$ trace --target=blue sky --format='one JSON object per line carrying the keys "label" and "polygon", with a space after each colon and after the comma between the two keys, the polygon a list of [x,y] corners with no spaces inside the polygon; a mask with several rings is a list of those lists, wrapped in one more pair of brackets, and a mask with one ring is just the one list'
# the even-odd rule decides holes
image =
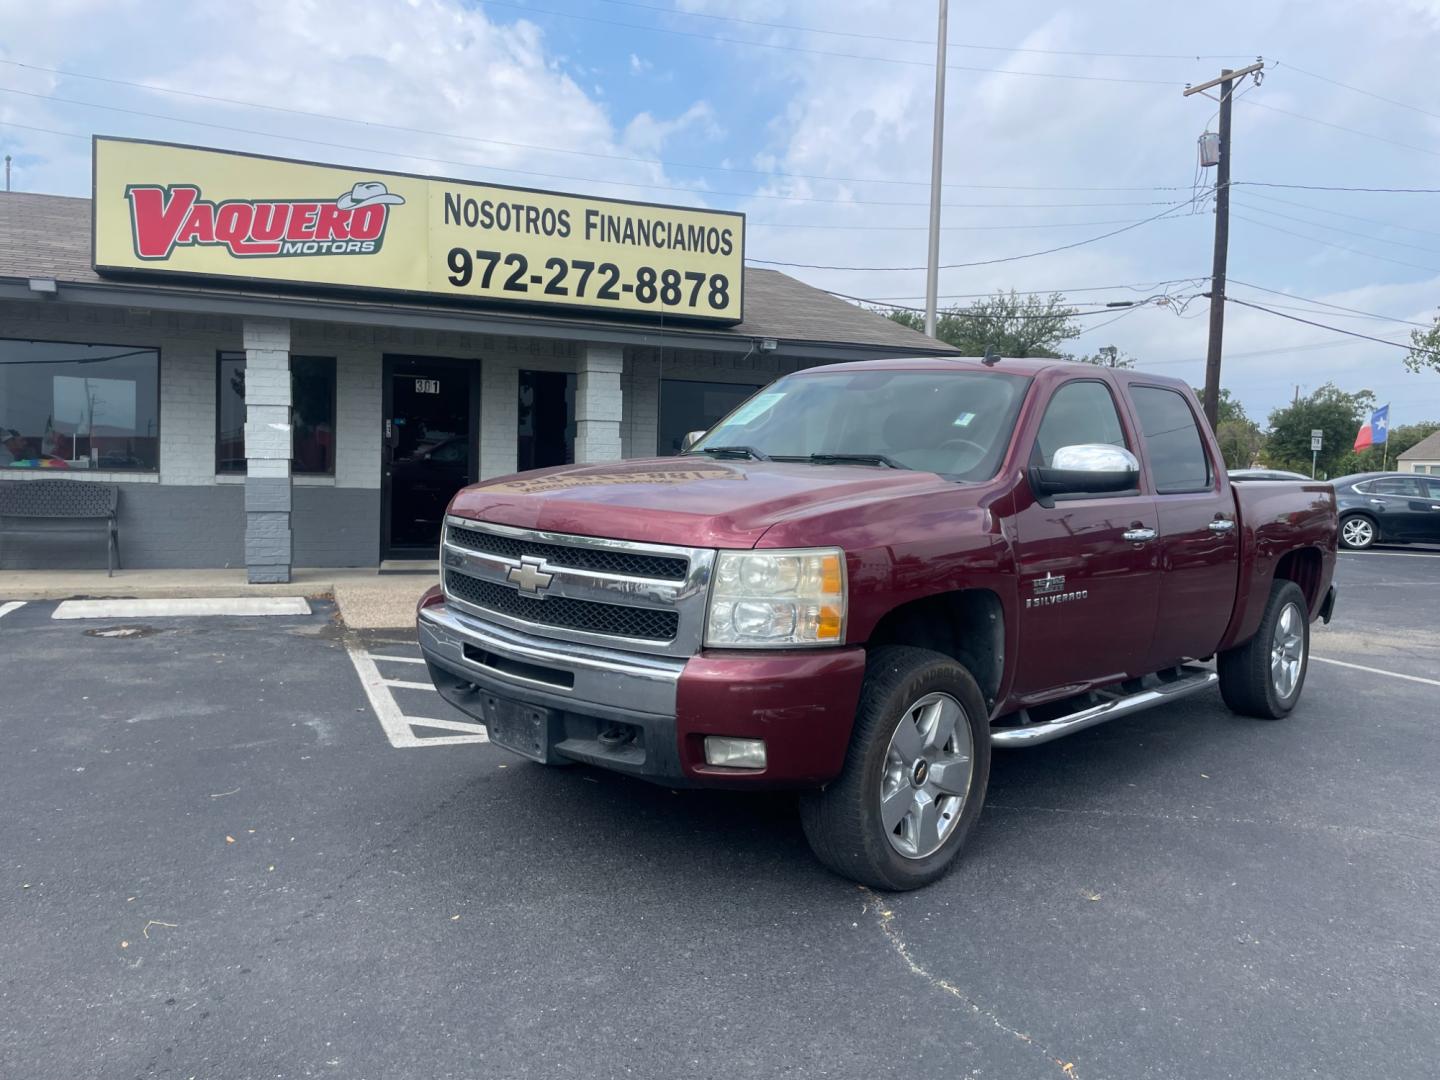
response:
{"label": "blue sky", "polygon": [[[223,6],[116,0],[71,0],[35,5],[0,1],[0,148],[14,156],[17,188],[85,195],[90,132],[162,138],[322,160],[745,210],[751,258],[832,266],[913,267],[924,263],[935,6],[930,0],[515,0],[504,3],[235,0]],[[1087,316],[1077,350],[1113,343],[1154,369],[1200,381],[1206,328],[1205,286],[1213,220],[1207,207],[1168,206],[1196,195],[1195,139],[1213,121],[1214,103],[1180,96],[1183,85],[1263,54],[1270,63],[1263,85],[1244,89],[1236,101],[1231,296],[1312,320],[1399,342],[1440,305],[1440,195],[1306,190],[1282,185],[1440,188],[1440,99],[1432,69],[1440,48],[1440,0],[1331,0],[1184,5],[1108,0],[1069,4],[1016,1],[1003,5],[951,5],[943,262],[990,262],[943,272],[942,295],[1059,289],[1088,309],[1112,299],[1168,298],[1124,313]],[[1325,381],[1375,390],[1397,424],[1440,417],[1440,376],[1405,373],[1400,351],[1232,304],[1227,313],[1225,382],[1256,416]],[[919,303],[923,271],[791,269],[787,272],[839,293]],[[1029,259],[1015,257],[1095,237],[1169,209],[1169,216],[1093,243]],[[1329,304],[1386,316],[1363,318]]]}

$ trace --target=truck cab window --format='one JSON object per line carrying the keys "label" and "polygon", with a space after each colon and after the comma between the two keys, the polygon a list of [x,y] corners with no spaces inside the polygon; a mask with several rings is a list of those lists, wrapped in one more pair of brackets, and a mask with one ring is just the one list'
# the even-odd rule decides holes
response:
{"label": "truck cab window", "polygon": [[1157,495],[1208,490],[1212,482],[1210,461],[1194,415],[1183,395],[1175,391],[1156,387],[1134,386],[1131,393],[1142,428]]}
{"label": "truck cab window", "polygon": [[1056,451],[1065,446],[1085,444],[1105,444],[1128,448],[1112,393],[1103,382],[1086,379],[1066,383],[1057,390],[1048,405],[1036,441],[1034,464],[1050,466]]}

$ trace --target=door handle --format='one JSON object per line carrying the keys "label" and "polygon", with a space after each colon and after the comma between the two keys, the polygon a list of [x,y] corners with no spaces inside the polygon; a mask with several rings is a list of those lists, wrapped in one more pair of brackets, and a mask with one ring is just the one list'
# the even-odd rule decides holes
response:
{"label": "door handle", "polygon": [[1431,504],[1430,509],[1433,510],[1440,511],[1440,505],[1435,504]]}
{"label": "door handle", "polygon": [[1384,506],[1385,504],[1384,500],[1371,498],[1369,501],[1372,505],[1380,506]]}
{"label": "door handle", "polygon": [[1209,523],[1208,528],[1212,531],[1218,533],[1227,533],[1233,531],[1235,525],[1234,521],[1225,519],[1218,519]]}
{"label": "door handle", "polygon": [[1136,543],[1149,541],[1156,538],[1157,534],[1155,529],[1141,527],[1143,528],[1133,528],[1124,532],[1123,537],[1126,541]]}

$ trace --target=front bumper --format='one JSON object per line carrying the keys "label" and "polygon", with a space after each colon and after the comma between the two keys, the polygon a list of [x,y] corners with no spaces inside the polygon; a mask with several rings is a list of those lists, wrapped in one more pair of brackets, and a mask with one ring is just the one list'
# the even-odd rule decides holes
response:
{"label": "front bumper", "polygon": [[[536,756],[545,761],[579,761],[671,785],[733,787],[793,787],[822,785],[835,777],[843,765],[864,672],[864,651],[858,648],[764,652],[710,651],[688,658],[655,656],[600,648],[525,634],[450,608],[442,602],[420,607],[417,622],[419,642],[437,689],[450,704],[485,724],[498,703],[516,703],[545,711],[544,730]],[[767,766],[757,771],[715,767],[705,764],[703,742],[707,734],[766,740]]]}

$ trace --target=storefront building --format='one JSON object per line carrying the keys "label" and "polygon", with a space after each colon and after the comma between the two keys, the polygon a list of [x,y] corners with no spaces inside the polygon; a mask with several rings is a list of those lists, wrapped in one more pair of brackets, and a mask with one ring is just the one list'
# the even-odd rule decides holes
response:
{"label": "storefront building", "polygon": [[[121,562],[126,568],[246,566],[251,581],[287,581],[292,567],[360,567],[434,558],[441,514],[451,494],[467,482],[531,468],[676,453],[685,432],[707,426],[756,389],[789,370],[838,361],[948,352],[930,339],[774,271],[743,267],[743,219],[717,224],[699,211],[636,207],[667,243],[701,249],[654,252],[619,233],[586,247],[567,246],[587,220],[602,234],[609,211],[601,201],[288,162],[223,191],[235,168],[184,148],[153,160],[100,140],[94,199],[0,193],[0,484],[56,478],[118,487]],[[0,520],[0,569],[105,566],[104,552],[85,533],[8,534]],[[269,260],[246,248],[283,202],[295,237],[330,218],[331,239],[280,241],[294,254]],[[503,236],[485,227],[484,198],[468,224],[470,189],[512,197],[509,221],[535,230]],[[613,273],[610,310],[578,304],[573,288],[591,263]],[[430,245],[404,249],[399,210],[429,203]],[[534,295],[568,271],[572,282],[564,303],[547,304]],[[329,194],[322,206],[276,196],[298,170],[301,195]],[[134,213],[145,190],[159,190],[147,221]],[[360,218],[367,206],[393,215],[374,238],[376,215]],[[143,229],[168,221],[170,248]],[[624,264],[625,246],[660,266]],[[506,281],[532,290],[521,300],[503,293]],[[469,229],[463,250],[444,233]],[[703,318],[685,309],[687,300],[709,309]],[[231,210],[242,201],[270,212]],[[555,235],[568,215],[572,237]]]}

